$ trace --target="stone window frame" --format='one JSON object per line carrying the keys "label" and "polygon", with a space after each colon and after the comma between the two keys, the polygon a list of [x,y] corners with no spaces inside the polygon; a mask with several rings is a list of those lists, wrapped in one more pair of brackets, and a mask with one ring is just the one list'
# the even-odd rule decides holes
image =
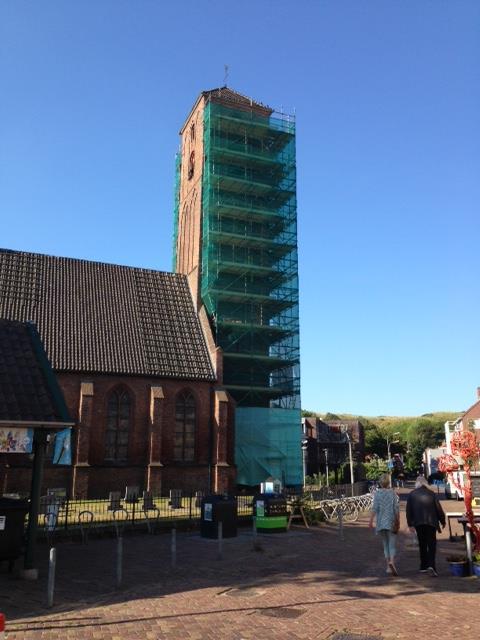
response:
{"label": "stone window frame", "polygon": [[[172,458],[175,463],[189,463],[191,464],[196,462],[197,446],[198,399],[192,390],[188,388],[184,388],[176,393],[174,405],[174,420]],[[193,416],[187,417],[187,406],[185,401],[191,401],[190,408],[193,408]],[[179,402],[183,399],[182,417],[179,421]],[[187,434],[192,437],[193,443],[190,447],[187,444]],[[189,435],[186,432],[186,426],[191,427]],[[186,449],[190,449],[192,452],[186,455]],[[181,428],[178,426],[181,421]],[[177,450],[181,448],[181,453]]]}
{"label": "stone window frame", "polygon": [[[111,464],[124,464],[128,462],[129,454],[130,436],[134,422],[134,393],[125,385],[117,385],[109,390],[105,399],[105,419],[104,442],[104,462]],[[128,398],[128,416],[121,417],[120,404],[123,397]],[[110,411],[110,402],[113,396],[117,396],[117,411],[111,415]],[[120,420],[127,420],[128,424],[120,429]],[[109,444],[109,434],[114,434],[113,443]],[[108,455],[109,447],[113,448],[113,456]],[[119,436],[127,434],[122,443]],[[110,418],[112,418],[113,427],[109,426]],[[120,449],[124,450],[120,454]]]}

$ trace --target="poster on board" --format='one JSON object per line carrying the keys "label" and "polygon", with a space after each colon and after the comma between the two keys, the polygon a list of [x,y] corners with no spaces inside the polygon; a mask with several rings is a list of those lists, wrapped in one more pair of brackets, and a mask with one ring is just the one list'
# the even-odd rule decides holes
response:
{"label": "poster on board", "polygon": [[32,453],[33,429],[17,428],[0,428],[0,453]]}
{"label": "poster on board", "polygon": [[71,465],[71,429],[67,428],[56,433],[55,436],[53,457],[52,460],[53,464],[64,465]]}

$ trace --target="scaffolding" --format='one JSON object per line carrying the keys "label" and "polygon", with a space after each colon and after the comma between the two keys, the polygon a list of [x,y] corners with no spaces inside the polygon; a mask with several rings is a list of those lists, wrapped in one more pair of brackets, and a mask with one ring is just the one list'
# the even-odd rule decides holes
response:
{"label": "scaffolding", "polygon": [[202,186],[202,241],[201,296],[213,322],[217,343],[224,351],[224,384],[240,406],[299,409],[299,354],[298,275],[296,209],[295,123],[293,117],[276,114],[268,116],[251,110],[238,110],[210,101],[204,111],[204,145],[205,155]]}
{"label": "scaffolding", "polygon": [[[223,351],[223,384],[237,402],[235,458],[239,484],[256,485],[271,475],[290,485],[302,484],[298,288],[295,121],[292,116],[275,113],[265,108],[239,108],[207,98],[204,110],[202,186],[200,294],[211,321],[216,343]],[[178,156],[175,208],[174,255],[177,251],[180,164]]]}

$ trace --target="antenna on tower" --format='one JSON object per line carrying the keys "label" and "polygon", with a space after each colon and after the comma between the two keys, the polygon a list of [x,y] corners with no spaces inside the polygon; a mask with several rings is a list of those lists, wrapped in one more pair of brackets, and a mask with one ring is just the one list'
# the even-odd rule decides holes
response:
{"label": "antenna on tower", "polygon": [[226,87],[227,85],[229,73],[229,66],[228,64],[224,64],[224,86]]}

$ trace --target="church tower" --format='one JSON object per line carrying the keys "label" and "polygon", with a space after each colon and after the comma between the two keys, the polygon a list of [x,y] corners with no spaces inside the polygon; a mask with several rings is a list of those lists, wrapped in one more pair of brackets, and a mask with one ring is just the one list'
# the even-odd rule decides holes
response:
{"label": "church tower", "polygon": [[188,275],[197,311],[208,315],[216,345],[223,350],[223,385],[236,401],[235,424],[235,459],[239,484],[255,485],[272,475],[288,485],[302,484],[299,354],[298,284],[295,140],[295,120],[226,87],[200,93],[181,131],[181,149],[177,157],[174,246],[174,271]]}

